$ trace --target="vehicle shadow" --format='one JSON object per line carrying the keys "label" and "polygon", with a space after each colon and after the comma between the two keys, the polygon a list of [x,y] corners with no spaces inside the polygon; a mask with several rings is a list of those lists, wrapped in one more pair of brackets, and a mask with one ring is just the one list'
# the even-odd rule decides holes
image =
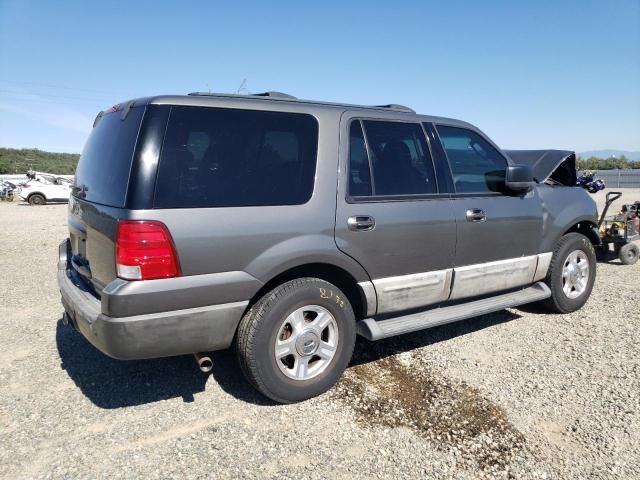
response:
{"label": "vehicle shadow", "polygon": [[614,257],[604,260],[598,260],[597,263],[600,264],[604,264],[611,265],[617,267],[625,267],[629,266],[624,264],[617,258],[619,257]]}
{"label": "vehicle shadow", "polygon": [[[185,402],[195,402],[194,395],[204,391],[209,376],[200,372],[191,356],[182,356],[151,360],[127,361],[115,360],[101,353],[70,326],[65,326],[60,318],[57,324],[56,341],[62,362],[61,366],[89,400],[100,408],[109,409],[140,405],[178,397],[182,397]],[[518,314],[505,310],[498,312],[426,330],[374,342],[358,337],[350,367],[376,361],[397,354],[421,348],[520,318]],[[275,403],[257,392],[244,377],[240,369],[234,349],[211,353],[213,364],[211,376],[225,392],[239,400],[259,405],[275,405]]]}
{"label": "vehicle shadow", "polygon": [[18,201],[13,204],[19,207],[44,208],[51,206],[67,205],[69,203],[67,202],[55,202],[49,201],[46,203],[47,204],[34,206],[25,201]]}
{"label": "vehicle shadow", "polygon": [[204,391],[208,376],[199,371],[192,356],[184,356],[152,360],[126,361],[115,360],[103,354],[92,346],[84,337],[70,326],[64,324],[60,318],[56,327],[56,342],[61,361],[61,367],[69,376],[91,402],[100,408],[111,409],[145,404],[178,397],[182,397],[185,402],[194,402],[194,394]]}

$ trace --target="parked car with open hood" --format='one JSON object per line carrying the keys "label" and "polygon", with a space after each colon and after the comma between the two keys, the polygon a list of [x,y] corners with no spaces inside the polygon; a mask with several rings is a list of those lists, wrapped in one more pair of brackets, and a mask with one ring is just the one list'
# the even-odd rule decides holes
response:
{"label": "parked car with open hood", "polygon": [[43,205],[50,202],[55,203],[68,202],[71,194],[72,180],[67,177],[41,172],[30,171],[27,175],[28,180],[20,185],[19,193],[18,194],[21,200],[27,202],[31,205]]}
{"label": "parked car with open hood", "polygon": [[349,363],[357,334],[373,341],[528,303],[541,302],[553,311],[564,313],[580,309],[590,296],[596,273],[594,245],[599,242],[595,204],[584,189],[577,187],[573,152],[504,152],[476,127],[464,121],[418,114],[400,105],[362,106],[299,100],[284,94],[270,92],[257,95],[198,94],[144,98],[126,102],[99,114],[78,165],[69,208],[69,237],[59,247],[58,277],[66,319],[102,352],[119,359],[151,358],[226,349],[235,343],[243,372],[256,388],[278,402],[294,402],[318,395],[332,386]]}

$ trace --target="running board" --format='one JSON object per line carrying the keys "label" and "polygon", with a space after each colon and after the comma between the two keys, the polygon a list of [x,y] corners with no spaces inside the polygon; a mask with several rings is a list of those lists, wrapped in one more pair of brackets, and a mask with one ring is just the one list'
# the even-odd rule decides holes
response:
{"label": "running board", "polygon": [[367,339],[372,341],[417,331],[466,319],[545,299],[551,297],[551,292],[548,286],[541,281],[529,287],[518,291],[464,303],[442,307],[407,315],[378,321],[372,318],[366,318],[357,323],[357,333]]}

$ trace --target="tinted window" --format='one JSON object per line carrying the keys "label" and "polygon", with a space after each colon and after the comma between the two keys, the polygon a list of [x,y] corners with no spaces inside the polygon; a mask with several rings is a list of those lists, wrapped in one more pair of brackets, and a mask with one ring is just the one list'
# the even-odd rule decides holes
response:
{"label": "tinted window", "polygon": [[431,158],[422,127],[418,124],[395,122],[371,121],[363,121],[368,144],[372,158],[375,195],[393,195],[437,193],[437,187]]}
{"label": "tinted window", "polygon": [[314,117],[302,114],[195,107],[172,107],[160,161],[154,206],[161,208],[247,206],[303,204],[310,199],[313,189],[316,159],[318,128]]}
{"label": "tinted window", "polygon": [[451,167],[456,192],[471,193],[502,192],[504,188],[505,172],[507,164],[505,159],[496,149],[477,133],[468,129],[438,125],[437,129]]}
{"label": "tinted window", "polygon": [[350,129],[349,158],[349,194],[352,196],[370,196],[372,193],[370,171],[370,167],[367,153],[363,134],[360,122],[356,120],[352,122]]}
{"label": "tinted window", "polygon": [[104,114],[99,120],[89,136],[84,148],[76,170],[75,185],[85,187],[83,198],[89,201],[111,206],[124,207],[127,188],[134,150],[142,116],[144,111],[144,107],[135,107],[130,110],[126,118],[122,120],[120,111]]}

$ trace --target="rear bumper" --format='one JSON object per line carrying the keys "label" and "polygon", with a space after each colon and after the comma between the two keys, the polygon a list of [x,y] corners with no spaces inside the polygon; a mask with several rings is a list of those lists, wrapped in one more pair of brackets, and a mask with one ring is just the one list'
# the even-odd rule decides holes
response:
{"label": "rear bumper", "polygon": [[101,302],[74,279],[71,271],[67,269],[62,253],[64,243],[61,247],[61,258],[58,267],[58,282],[67,319],[88,341],[105,354],[114,358],[126,360],[162,357],[224,349],[229,347],[233,340],[237,326],[249,302],[245,301],[163,312],[119,317],[115,318],[103,314],[101,310]]}

